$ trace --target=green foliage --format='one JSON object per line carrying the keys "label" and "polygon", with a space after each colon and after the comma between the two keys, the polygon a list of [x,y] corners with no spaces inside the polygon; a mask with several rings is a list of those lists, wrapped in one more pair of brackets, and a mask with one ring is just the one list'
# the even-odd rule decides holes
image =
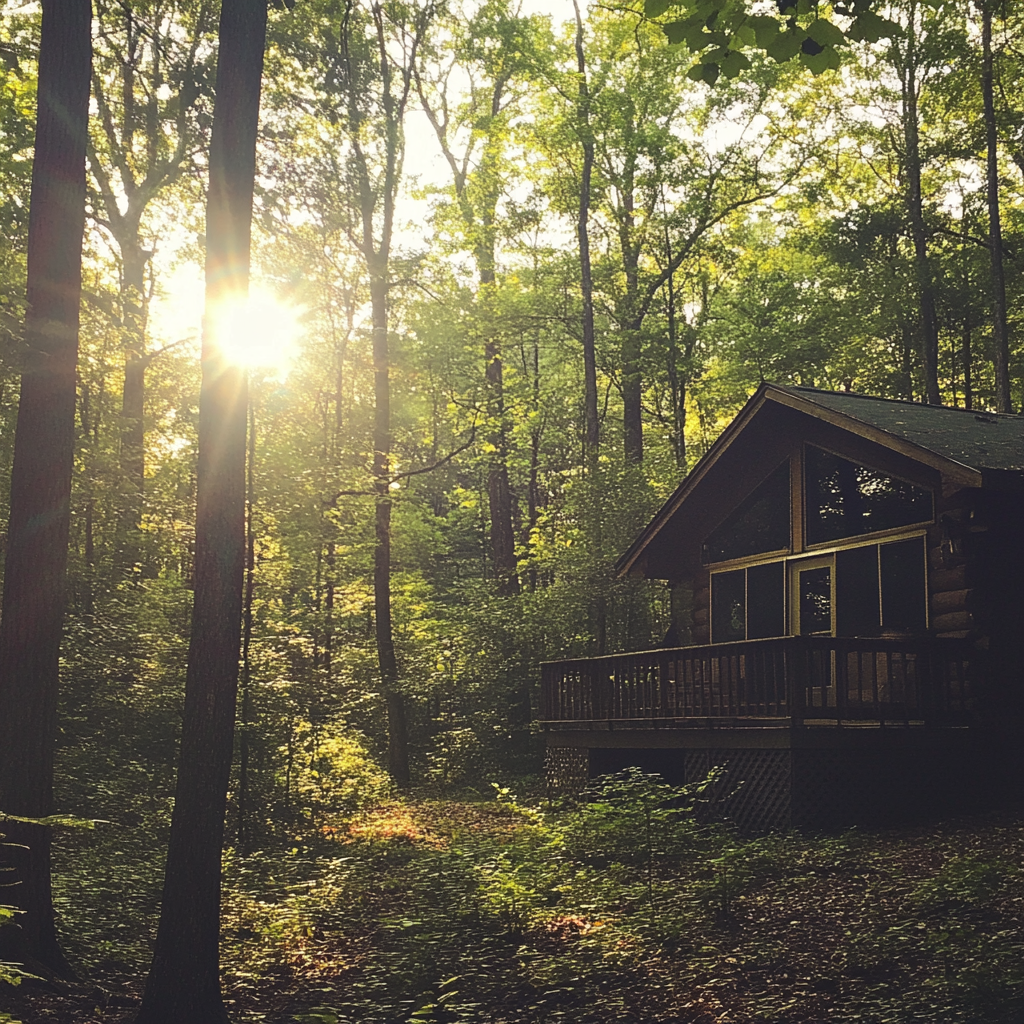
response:
{"label": "green foliage", "polygon": [[[655,1020],[687,1002],[716,1000],[739,1020],[796,1022],[811,998],[822,1019],[989,1021],[1010,1024],[1021,1004],[1020,938],[1012,924],[1015,871],[1004,857],[1018,831],[979,824],[973,846],[990,852],[956,855],[970,832],[938,838],[934,827],[900,835],[859,833],[817,839],[782,835],[743,840],[720,826],[694,826],[676,788],[632,770],[601,780],[589,800],[561,810],[532,806],[501,785],[492,803],[395,802],[364,812],[319,848],[311,837],[303,853],[229,861],[225,924],[227,987],[243,1006],[259,1007],[287,962],[311,1007],[301,1019],[384,1022],[480,1020],[593,1022],[594,1006],[628,1020],[640,1005]],[[647,863],[653,863],[656,903],[648,901]],[[947,855],[939,865],[932,854],[937,840]]]}
{"label": "green foliage", "polygon": [[899,34],[899,26],[872,8],[871,0],[854,0],[850,3],[837,3],[829,7],[806,0],[779,0],[771,14],[758,12],[745,0],[644,0],[643,10],[646,17],[659,20],[670,43],[683,46],[699,57],[688,77],[714,86],[720,74],[731,80],[750,68],[750,63],[743,50],[760,50],[780,64],[796,58],[815,75],[841,67],[841,54],[853,44],[860,42],[876,43]]}

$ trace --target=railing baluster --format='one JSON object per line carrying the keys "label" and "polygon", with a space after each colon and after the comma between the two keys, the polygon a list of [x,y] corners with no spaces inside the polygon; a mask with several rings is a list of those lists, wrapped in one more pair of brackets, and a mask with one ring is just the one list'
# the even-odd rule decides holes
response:
{"label": "railing baluster", "polygon": [[790,637],[543,663],[539,711],[542,721],[613,721],[698,718],[789,717],[795,725],[808,718],[867,719],[893,723],[967,721],[970,711],[972,661],[970,648],[958,640],[915,640]]}

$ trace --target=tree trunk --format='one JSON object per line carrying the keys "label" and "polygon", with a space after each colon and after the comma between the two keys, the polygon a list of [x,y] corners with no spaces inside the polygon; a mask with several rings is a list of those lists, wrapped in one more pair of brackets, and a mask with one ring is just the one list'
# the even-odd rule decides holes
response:
{"label": "tree trunk", "polygon": [[504,596],[517,593],[519,589],[512,510],[512,498],[507,465],[507,433],[504,420],[503,367],[499,344],[491,338],[485,346],[486,369],[485,373],[490,395],[490,417],[492,425],[489,440],[493,453],[488,473],[488,492],[490,519],[490,541],[498,594]]}
{"label": "tree trunk", "polygon": [[622,356],[622,388],[624,412],[623,424],[624,430],[624,455],[626,463],[630,465],[640,465],[643,460],[642,407],[642,387],[640,363],[641,357],[641,331],[639,322],[631,319],[624,326],[621,352]]}
{"label": "tree trunk", "polygon": [[241,673],[241,726],[239,740],[239,776],[237,806],[237,845],[241,853],[248,853],[251,847],[251,838],[249,825],[251,732],[252,720],[251,663],[251,645],[253,622],[253,605],[255,581],[255,524],[254,519],[255,497],[256,419],[255,403],[250,393],[248,413],[248,451],[246,469],[246,550],[242,632]]}
{"label": "tree trunk", "polygon": [[596,456],[600,441],[598,406],[592,272],[589,239],[589,220],[591,200],[592,178],[595,150],[590,121],[591,100],[588,83],[584,46],[583,23],[578,0],[573,0],[576,23],[575,47],[579,79],[577,107],[578,127],[583,155],[578,212],[577,231],[580,262],[582,310],[582,334],[584,365],[585,419],[584,448],[589,469],[596,466]]}
{"label": "tree trunk", "polygon": [[1003,247],[1000,213],[997,134],[993,89],[992,23],[991,0],[981,0],[983,60],[982,86],[987,153],[986,168],[986,187],[989,218],[989,245],[991,272],[996,407],[999,412],[1012,412],[1009,364],[1009,349]]}
{"label": "tree trunk", "polygon": [[374,581],[375,635],[381,681],[387,709],[389,749],[389,771],[396,785],[405,789],[410,783],[407,726],[404,695],[398,690],[398,672],[393,633],[391,606],[391,586],[390,416],[389,350],[387,320],[387,281],[381,268],[371,268],[370,290],[371,294],[375,407],[374,430],[375,526]]}
{"label": "tree trunk", "polygon": [[961,338],[961,359],[963,371],[964,408],[969,411],[973,409],[972,355],[972,330],[969,312],[965,312],[963,316]]}
{"label": "tree trunk", "polygon": [[145,340],[145,258],[139,242],[122,245],[123,274],[122,301],[124,324],[124,342],[127,358],[122,398],[121,468],[133,493],[141,495],[143,489],[144,469],[144,378],[146,349]]}
{"label": "tree trunk", "polygon": [[121,571],[130,570],[139,557],[139,528],[141,523],[144,482],[144,418],[146,357],[145,346],[145,256],[137,237],[120,242],[123,279],[121,289],[124,345],[126,358],[122,395],[120,464],[122,479],[121,509],[118,524],[117,559]]}
{"label": "tree trunk", "polygon": [[[53,749],[56,736],[60,646],[65,601],[71,482],[75,442],[76,379],[86,183],[85,168],[91,65],[91,6],[89,0],[43,0],[35,148],[30,205],[24,364],[14,447],[0,637],[0,808],[11,814],[41,818],[53,812]],[[73,974],[57,942],[51,894],[49,828],[8,822],[3,857],[14,869],[16,884],[4,889],[3,902],[20,908],[19,925],[0,930],[0,959],[34,960],[63,977]]]}
{"label": "tree trunk", "polygon": [[197,490],[195,590],[179,768],[159,928],[138,1024],[223,1024],[228,1018],[220,994],[219,951],[221,862],[226,794],[231,763],[238,671],[245,548],[246,379],[243,370],[228,363],[218,348],[217,319],[225,304],[243,300],[247,292],[256,140],[267,14],[264,0],[224,0],[221,13],[207,213],[206,310],[202,357]]}
{"label": "tree trunk", "polygon": [[621,199],[621,214],[619,220],[619,239],[626,290],[623,305],[625,313],[621,326],[623,338],[621,346],[624,443],[624,458],[627,465],[640,465],[643,460],[642,403],[642,379],[641,370],[643,318],[639,309],[639,248],[634,237],[635,218],[634,213],[634,177],[632,164],[627,162],[620,191]]}
{"label": "tree trunk", "polygon": [[[507,464],[508,442],[504,403],[503,361],[500,342],[491,334],[485,344],[485,378],[488,392],[490,428],[488,440],[492,450],[488,475],[491,553],[499,595],[506,596],[517,593],[519,589],[513,520],[513,505]],[[483,173],[489,191],[482,217],[483,243],[475,249],[480,285],[479,296],[483,301],[483,313],[487,315],[496,285],[494,223],[494,212],[498,196],[492,185],[497,173],[493,166],[495,156],[490,153],[490,163],[484,166]]]}
{"label": "tree trunk", "polygon": [[926,403],[942,404],[938,381],[938,323],[936,310],[935,291],[927,248],[927,233],[924,221],[921,185],[921,165],[919,135],[916,20],[917,7],[916,2],[911,5],[906,40],[906,57],[902,75],[904,135],[908,209],[914,250],[914,270],[918,294],[924,380]]}

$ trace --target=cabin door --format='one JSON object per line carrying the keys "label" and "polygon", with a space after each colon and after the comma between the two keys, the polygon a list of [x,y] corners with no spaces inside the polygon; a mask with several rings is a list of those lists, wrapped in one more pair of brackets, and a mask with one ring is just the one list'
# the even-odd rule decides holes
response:
{"label": "cabin door", "polygon": [[[835,572],[834,555],[796,560],[790,563],[790,613],[791,631],[798,636],[835,636]],[[806,651],[806,686],[805,707],[835,707],[835,651],[823,648]]]}
{"label": "cabin door", "polygon": [[790,563],[791,629],[794,635],[807,635],[831,636],[835,634],[835,568],[833,555],[796,560]]}

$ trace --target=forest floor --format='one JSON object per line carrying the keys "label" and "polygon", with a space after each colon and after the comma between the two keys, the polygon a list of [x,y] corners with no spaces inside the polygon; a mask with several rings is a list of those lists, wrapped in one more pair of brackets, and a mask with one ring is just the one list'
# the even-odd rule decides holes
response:
{"label": "forest floor", "polygon": [[[946,1024],[1022,1024],[1024,1011],[1024,815],[1007,813],[878,831],[857,830],[824,837],[790,835],[744,840],[725,830],[663,815],[639,824],[635,812],[607,802],[594,809],[532,809],[505,802],[394,801],[294,834],[284,848],[246,857],[227,856],[223,928],[224,986],[234,1019],[245,1024],[419,1024],[423,1022],[709,1024],[844,1022]],[[88,982],[60,989],[27,983],[0,991],[0,1010],[27,1024],[127,1024],[136,1012],[155,920],[160,863],[141,834],[96,831],[74,836],[59,860],[58,902],[70,953]]]}

